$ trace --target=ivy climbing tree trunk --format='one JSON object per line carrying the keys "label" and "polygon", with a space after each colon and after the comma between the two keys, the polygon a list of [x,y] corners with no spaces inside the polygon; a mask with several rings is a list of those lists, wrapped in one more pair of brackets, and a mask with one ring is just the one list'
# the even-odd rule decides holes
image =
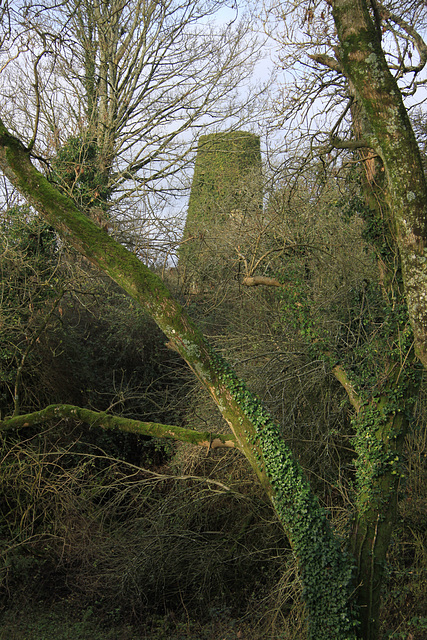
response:
{"label": "ivy climbing tree trunk", "polygon": [[357,502],[351,546],[357,563],[358,583],[357,597],[361,622],[359,636],[367,640],[378,638],[381,589],[387,553],[397,512],[397,493],[402,471],[401,454],[412,406],[419,384],[419,369],[412,346],[414,339],[417,354],[423,365],[427,366],[427,275],[426,232],[427,190],[419,150],[399,88],[389,69],[381,44],[382,32],[371,5],[365,0],[332,0],[333,14],[340,43],[336,67],[346,76],[354,102],[352,106],[353,131],[359,144],[365,142],[366,147],[359,152],[365,171],[362,181],[367,209],[365,217],[377,255],[379,270],[379,280],[384,301],[384,323],[371,349],[384,357],[376,357],[376,379],[368,384],[353,372],[347,386],[352,389],[355,411],[355,447],[357,455]]}
{"label": "ivy climbing tree trunk", "polygon": [[[372,149],[363,147],[357,151],[360,161],[360,175],[365,203],[365,233],[376,253],[378,268],[378,292],[382,301],[383,322],[377,326],[375,338],[365,351],[368,358],[374,356],[376,362],[368,385],[366,373],[361,381],[361,372],[352,372],[352,388],[357,390],[357,402],[353,397],[356,461],[356,510],[350,544],[357,566],[358,585],[356,596],[360,612],[360,637],[368,640],[378,638],[382,590],[387,553],[397,515],[398,491],[404,469],[402,454],[404,439],[409,427],[409,419],[420,382],[420,367],[414,355],[413,338],[406,306],[402,278],[401,262],[392,223],[387,181],[382,160]],[[373,133],[363,105],[353,91],[353,101],[351,107],[353,133],[357,141],[363,141]]]}
{"label": "ivy climbing tree trunk", "polygon": [[0,120],[0,167],[7,177],[23,195],[58,232],[92,263],[105,272],[145,308],[188,364],[202,384],[207,388],[235,436],[238,447],[245,455],[273,504],[287,534],[299,564],[308,621],[309,637],[318,640],[348,640],[354,637],[355,613],[352,607],[353,577],[353,562],[351,556],[341,549],[341,541],[331,528],[325,511],[318,503],[300,466],[285,443],[279,430],[261,404],[246,388],[229,367],[213,350],[179,304],[173,299],[161,280],[153,274],[133,255],[78,210],[71,201],[44,178],[31,163],[29,152],[18,139],[11,135]]}
{"label": "ivy climbing tree trunk", "polygon": [[[360,379],[353,377],[351,382],[342,368],[336,368],[336,376],[348,390],[355,412],[353,423],[355,432],[354,445],[356,454],[355,511],[350,542],[350,547],[356,561],[357,577],[356,601],[359,609],[360,625],[357,632],[359,637],[365,640],[374,640],[378,638],[382,589],[386,558],[396,518],[398,498],[398,488],[405,470],[402,461],[402,449],[408,426],[408,420],[419,381],[419,368],[413,358],[412,333],[403,314],[401,327],[396,323],[396,331],[390,336],[382,334],[370,349],[387,353],[386,363],[379,356],[371,379],[364,389]],[[401,367],[400,354],[406,353],[408,362]],[[401,342],[395,338],[402,328]],[[408,340],[404,345],[405,335]]]}
{"label": "ivy climbing tree trunk", "polygon": [[387,180],[391,218],[390,222],[396,235],[401,259],[406,298],[415,340],[417,354],[424,366],[427,366],[427,237],[426,233],[427,215],[427,189],[418,146],[398,85],[391,73],[381,45],[381,31],[369,11],[370,4],[365,0],[332,0],[333,15],[340,43],[339,62],[365,112],[372,133],[365,143],[381,156]]}

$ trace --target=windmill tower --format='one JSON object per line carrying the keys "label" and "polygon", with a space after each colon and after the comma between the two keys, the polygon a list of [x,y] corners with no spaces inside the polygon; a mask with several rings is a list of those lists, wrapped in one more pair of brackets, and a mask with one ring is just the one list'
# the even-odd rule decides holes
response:
{"label": "windmill tower", "polygon": [[256,134],[240,131],[200,136],[183,239],[179,254],[179,266],[184,269],[186,281],[194,292],[200,290],[202,283],[215,275],[225,254],[230,247],[237,229],[243,230],[246,218],[262,208],[261,163],[260,138]]}

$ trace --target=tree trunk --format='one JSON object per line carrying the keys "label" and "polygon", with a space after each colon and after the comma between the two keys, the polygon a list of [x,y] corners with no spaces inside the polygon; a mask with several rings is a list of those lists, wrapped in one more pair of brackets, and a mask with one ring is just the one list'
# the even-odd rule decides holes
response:
{"label": "tree trunk", "polygon": [[358,151],[364,168],[362,183],[367,209],[367,230],[377,251],[380,285],[383,291],[384,301],[392,310],[401,305],[400,321],[387,322],[374,347],[385,355],[383,366],[377,370],[377,381],[368,394],[352,382],[352,388],[361,393],[354,422],[356,431],[355,446],[357,457],[357,511],[354,521],[351,547],[357,561],[358,579],[357,602],[360,609],[361,625],[357,634],[365,640],[378,639],[381,592],[386,557],[396,517],[398,488],[402,472],[401,453],[412,403],[419,385],[419,373],[412,349],[412,335],[405,323],[406,310],[400,303],[406,298],[410,319],[414,332],[417,354],[425,366],[427,362],[427,315],[425,238],[426,186],[417,143],[398,87],[388,68],[381,46],[381,33],[371,17],[365,0],[333,0],[333,13],[340,41],[339,64],[347,77],[354,100],[352,107],[353,129],[356,139],[369,140],[371,147]]}
{"label": "tree trunk", "polygon": [[424,366],[427,366],[427,217],[427,188],[419,150],[399,88],[388,67],[381,45],[381,34],[370,14],[366,0],[332,0],[333,14],[340,42],[339,61],[363,108],[373,133],[372,142],[374,149],[382,159],[388,186],[390,211],[392,216],[391,225],[396,236],[401,258],[406,300],[414,333],[417,354]]}
{"label": "tree trunk", "polygon": [[386,558],[396,518],[398,490],[403,471],[401,455],[407,424],[407,419],[404,411],[390,411],[395,389],[391,388],[388,394],[383,394],[381,398],[376,398],[364,405],[354,421],[357,433],[355,440],[355,447],[357,455],[357,494],[356,509],[350,546],[357,563],[357,581],[358,585],[356,597],[360,613],[361,626],[358,630],[358,636],[364,640],[374,640],[378,639],[381,598]]}

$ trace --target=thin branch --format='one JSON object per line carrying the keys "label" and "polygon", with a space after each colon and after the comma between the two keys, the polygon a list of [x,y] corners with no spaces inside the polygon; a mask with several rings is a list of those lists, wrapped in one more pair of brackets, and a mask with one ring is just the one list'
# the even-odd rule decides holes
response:
{"label": "thin branch", "polygon": [[40,114],[40,103],[39,80],[39,76],[37,68],[41,58],[45,55],[46,51],[43,51],[36,59],[34,63],[34,87],[36,99],[36,110],[34,123],[33,134],[32,138],[27,146],[27,150],[30,151],[33,149],[36,139],[38,130]]}
{"label": "thin branch", "polygon": [[407,66],[401,64],[401,69],[402,73],[413,72],[417,73],[424,68],[427,62],[427,46],[422,37],[413,26],[408,23],[399,16],[393,13],[385,7],[381,5],[380,12],[383,19],[393,22],[406,32],[418,52],[419,58],[419,64]]}

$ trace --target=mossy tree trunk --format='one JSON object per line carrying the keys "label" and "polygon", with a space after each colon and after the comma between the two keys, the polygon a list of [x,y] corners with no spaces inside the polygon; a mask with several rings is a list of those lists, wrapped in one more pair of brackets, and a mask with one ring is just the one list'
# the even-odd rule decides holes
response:
{"label": "mossy tree trunk", "polygon": [[390,223],[396,236],[401,259],[405,294],[414,335],[417,354],[425,367],[427,362],[427,188],[419,151],[415,136],[396,81],[390,71],[381,44],[381,31],[369,10],[371,5],[365,0],[332,0],[333,14],[340,43],[339,62],[365,112],[372,133],[367,142],[382,159],[388,188],[389,198]]}
{"label": "mossy tree trunk", "polygon": [[172,297],[160,279],[153,274],[133,255],[85,216],[32,165],[29,152],[0,122],[0,166],[6,176],[24,196],[65,239],[94,264],[106,273],[146,309],[188,364],[202,384],[207,388],[234,434],[238,446],[245,455],[273,504],[288,536],[299,564],[304,591],[310,637],[317,640],[348,640],[354,637],[355,615],[352,606],[351,596],[353,591],[353,562],[350,556],[341,549],[341,541],[331,528],[325,510],[320,507],[300,466],[284,442],[280,431],[261,404],[246,388],[229,367],[213,350],[179,304]]}
{"label": "mossy tree trunk", "polygon": [[[404,472],[402,453],[404,439],[407,432],[415,392],[419,383],[419,367],[413,356],[412,333],[408,325],[395,341],[392,335],[388,345],[385,336],[370,346],[370,350],[386,349],[388,367],[379,355],[377,368],[366,387],[353,374],[351,384],[342,368],[336,369],[336,376],[351,392],[351,397],[355,410],[353,424],[355,432],[354,445],[356,454],[355,511],[350,539],[350,548],[356,561],[357,573],[357,586],[355,597],[359,611],[360,622],[358,637],[368,640],[378,639],[382,589],[386,558],[397,514],[398,491]],[[402,366],[401,354],[407,357],[407,362]]]}
{"label": "mossy tree trunk", "polygon": [[427,192],[418,146],[398,86],[389,69],[381,45],[381,30],[370,4],[363,0],[332,0],[333,14],[340,43],[337,68],[346,75],[354,101],[352,108],[353,130],[358,142],[365,141],[367,147],[359,152],[365,170],[362,181],[366,204],[367,232],[377,253],[379,269],[379,281],[384,303],[384,322],[370,348],[370,358],[376,362],[369,383],[361,370],[348,376],[356,412],[354,420],[357,461],[357,500],[351,545],[357,563],[358,577],[357,603],[360,608],[360,637],[369,640],[378,639],[381,590],[387,553],[396,517],[398,489],[403,471],[402,448],[420,378],[420,368],[414,354],[413,345],[414,337],[417,354],[425,367],[427,363],[427,273],[426,234]]}
{"label": "mossy tree trunk", "polygon": [[[361,624],[359,634],[364,640],[374,640],[378,638],[383,581],[387,554],[397,515],[398,491],[404,471],[402,460],[403,442],[409,426],[413,403],[419,387],[420,367],[414,355],[413,338],[406,305],[402,304],[404,297],[400,259],[394,233],[390,225],[391,217],[387,194],[387,182],[382,161],[371,149],[362,149],[357,152],[361,160],[361,179],[366,208],[365,213],[366,232],[377,255],[379,286],[383,303],[384,316],[382,325],[368,350],[377,354],[372,378],[369,385],[358,385],[359,401],[354,419],[356,436],[354,444],[357,455],[357,506],[351,538],[351,548],[357,562],[357,602],[360,609]],[[371,134],[371,129],[363,107],[355,97],[352,107],[352,125],[356,139],[362,139]]]}
{"label": "mossy tree trunk", "polygon": [[403,471],[401,460],[403,442],[407,424],[404,412],[394,411],[389,412],[387,405],[390,398],[384,395],[379,399],[379,406],[372,400],[355,420],[357,434],[356,443],[356,450],[358,454],[358,478],[357,507],[351,540],[351,549],[356,559],[358,580],[357,603],[360,609],[360,627],[357,635],[364,640],[376,640],[379,636],[379,628],[382,588],[387,554],[396,518],[399,486]]}

